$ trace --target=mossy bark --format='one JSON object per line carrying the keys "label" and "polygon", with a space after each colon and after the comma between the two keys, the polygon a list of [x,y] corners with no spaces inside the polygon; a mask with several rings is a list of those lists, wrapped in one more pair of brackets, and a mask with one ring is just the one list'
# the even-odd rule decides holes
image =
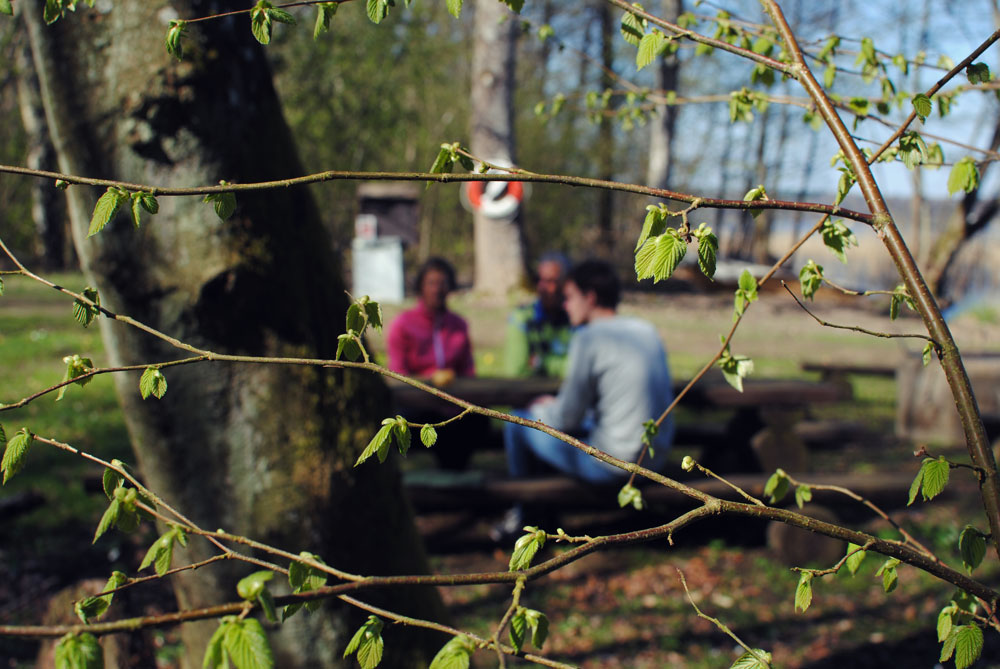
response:
{"label": "mossy bark", "polygon": [[[149,486],[206,528],[222,528],[294,551],[310,550],[340,568],[371,574],[421,572],[427,564],[393,465],[353,468],[354,458],[377,428],[387,402],[385,386],[375,377],[317,368],[209,363],[166,369],[169,390],[161,400],[139,398],[138,374],[115,377],[142,474]],[[167,187],[259,181],[300,175],[300,168],[262,50],[252,37],[247,13],[193,25],[184,41],[185,61],[171,59],[162,45],[168,21],[247,8],[246,2],[145,0],[78,10],[48,27],[41,23],[43,1],[36,0],[25,7],[49,120],[62,171]],[[103,304],[184,341],[222,353],[333,358],[347,303],[339,270],[314,202],[305,188],[240,195],[235,215],[223,222],[200,197],[159,198],[160,212],[137,229],[121,214],[94,238],[85,236],[99,190],[75,185],[68,190],[75,245],[89,278],[100,291]],[[279,666],[336,666],[359,615],[335,600],[321,613],[297,616],[271,635]],[[155,363],[187,355],[144,333],[102,318],[110,365]],[[232,563],[230,569],[202,569],[175,579],[178,603],[186,609],[235,599],[234,581],[255,568]],[[371,598],[404,612],[434,617],[442,612],[434,591],[372,594]],[[420,660],[420,639],[403,641],[395,630],[387,635],[387,663],[404,667]],[[188,666],[198,666],[213,623],[184,628]],[[181,559],[199,560],[212,550],[205,542],[193,542]]]}

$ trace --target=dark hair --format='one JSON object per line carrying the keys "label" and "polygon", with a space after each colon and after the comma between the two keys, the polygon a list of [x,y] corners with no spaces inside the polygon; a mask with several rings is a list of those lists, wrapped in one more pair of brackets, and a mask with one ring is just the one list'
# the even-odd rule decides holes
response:
{"label": "dark hair", "polygon": [[620,297],[620,284],[616,273],[612,265],[602,260],[590,259],[575,265],[570,271],[567,277],[567,281],[572,281],[583,294],[594,292],[598,306],[614,309],[617,307]]}
{"label": "dark hair", "polygon": [[433,270],[443,273],[447,279],[449,291],[453,291],[457,286],[456,274],[454,268],[448,261],[440,257],[434,256],[427,259],[419,268],[414,281],[414,291],[419,295],[424,278],[428,272]]}
{"label": "dark hair", "polygon": [[564,253],[557,251],[548,251],[540,256],[536,264],[536,267],[544,263],[555,263],[559,265],[563,278],[567,275],[571,265],[569,259]]}

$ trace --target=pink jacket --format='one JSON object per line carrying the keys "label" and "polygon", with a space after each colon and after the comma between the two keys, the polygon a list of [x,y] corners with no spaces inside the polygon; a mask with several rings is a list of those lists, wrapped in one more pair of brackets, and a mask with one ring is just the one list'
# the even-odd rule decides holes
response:
{"label": "pink jacket", "polygon": [[410,376],[423,377],[429,376],[437,369],[451,369],[459,376],[473,376],[475,372],[467,324],[464,319],[449,311],[439,316],[432,314],[421,302],[415,307],[402,313],[393,320],[389,327],[387,339],[389,367],[392,371]]}

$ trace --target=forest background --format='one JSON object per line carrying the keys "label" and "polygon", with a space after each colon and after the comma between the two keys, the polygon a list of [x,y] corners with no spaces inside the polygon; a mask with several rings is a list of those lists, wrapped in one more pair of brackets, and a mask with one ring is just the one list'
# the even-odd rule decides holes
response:
{"label": "forest background", "polygon": [[[656,66],[636,69],[635,48],[620,38],[618,18],[605,2],[528,2],[519,17],[514,106],[515,150],[518,164],[540,174],[563,174],[669,187],[673,190],[736,200],[760,183],[789,200],[828,201],[841,175],[829,161],[837,151],[833,139],[817,126],[794,82],[778,80],[763,89],[779,104],[764,105],[752,124],[732,119],[729,93],[744,88],[753,66],[703,54],[689,42],[676,53],[675,85],[666,93]],[[465,142],[469,134],[471,58],[474,36],[471,10],[456,21],[443,3],[423,2],[390,14],[376,30],[362,12],[340,12],[327,34],[314,42],[307,28],[277,28],[267,50],[285,114],[307,173],[326,169],[426,171],[443,142]],[[879,27],[875,47],[887,54],[917,53],[924,65],[892,74],[898,90],[920,90],[953,65],[945,54],[966,53],[977,45],[985,16],[996,22],[997,4],[989,0],[957,4],[934,0],[902,4],[828,1],[787,3],[788,19],[805,44],[821,45],[830,34],[857,36],[840,46],[842,54],[861,50],[861,39]],[[649,197],[534,183],[524,206],[522,231],[528,265],[542,253],[555,249],[576,257],[597,253],[631,269],[633,237]],[[925,267],[956,201],[947,192],[948,166],[966,149],[945,144],[946,166],[936,172],[906,169],[900,162],[877,165],[876,172],[917,260]],[[471,283],[474,254],[471,214],[461,206],[457,185],[420,191],[419,242],[406,248],[409,268],[433,253],[455,261],[463,283]],[[805,214],[781,213],[756,223],[746,212],[718,209],[699,214],[719,233],[720,256],[765,262],[807,225]],[[31,144],[19,112],[18,72],[25,68],[23,37],[9,20],[0,26],[0,110],[7,122],[0,125],[0,162],[21,165]],[[955,96],[947,118],[929,120],[935,131],[964,146],[988,146],[1000,115],[996,96],[986,87],[981,94]],[[31,218],[33,181],[5,176],[0,177],[0,225],[10,246],[29,260],[45,256]],[[358,206],[356,181],[335,181],[310,185],[338,251],[348,253]],[[967,292],[982,293],[996,286],[996,237],[983,225],[989,244],[965,245],[951,284],[941,287],[946,302]],[[876,246],[862,244],[849,271],[853,288],[890,288],[897,282],[894,268]],[[844,101],[887,99],[886,86],[859,67],[838,70],[837,90]],[[855,131],[865,145],[878,146],[892,127],[859,113]],[[711,2],[668,2],[663,9],[711,20],[722,10]],[[994,201],[1000,180],[983,161],[979,203]],[[758,14],[757,2],[726,3],[734,22],[743,18],[732,7],[744,7],[748,18]],[[792,262],[795,271],[817,250],[807,247]],[[654,134],[669,112],[672,129],[666,136]],[[847,278],[847,272],[830,264],[830,279]],[[666,140],[664,147],[651,159],[651,148]],[[62,257],[73,254],[67,242]]]}

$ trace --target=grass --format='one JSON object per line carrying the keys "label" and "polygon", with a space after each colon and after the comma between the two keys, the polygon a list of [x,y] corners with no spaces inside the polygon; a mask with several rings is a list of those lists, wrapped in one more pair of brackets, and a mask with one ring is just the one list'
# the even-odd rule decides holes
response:
{"label": "grass", "polygon": [[[72,300],[50,288],[21,277],[7,277],[0,308],[0,401],[10,404],[61,381],[65,373],[64,356],[75,354],[91,358],[98,367],[107,364],[96,324],[84,329],[72,317]],[[0,422],[8,436],[25,427],[34,434],[61,441],[103,458],[132,459],[127,435],[110,376],[97,376],[86,387],[70,386],[60,402],[54,393],[38,398],[24,407],[0,413]],[[6,528],[14,535],[23,537],[24,541],[45,543],[71,525],[96,522],[107,500],[86,490],[84,481],[98,473],[94,465],[63,451],[35,443],[29,450],[22,470],[3,487],[2,495],[11,496],[31,491],[42,495],[46,502],[37,509],[19,516]],[[55,276],[54,282],[82,288],[83,279],[78,273]]]}

